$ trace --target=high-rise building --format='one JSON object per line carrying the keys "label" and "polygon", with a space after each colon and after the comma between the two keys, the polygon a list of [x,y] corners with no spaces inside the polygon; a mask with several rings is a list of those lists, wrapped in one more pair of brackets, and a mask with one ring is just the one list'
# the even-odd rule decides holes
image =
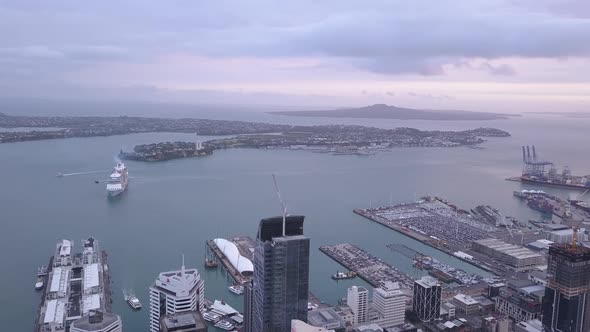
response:
{"label": "high-rise building", "polygon": [[291,320],[296,319],[307,322],[309,278],[309,261],[310,239],[303,235],[303,228],[304,216],[287,216],[283,223],[283,217],[266,218],[260,221],[256,241],[254,255],[254,270],[252,298],[252,310],[246,313],[245,320],[246,325],[252,324],[252,331],[261,332],[289,331],[291,324]]}
{"label": "high-rise building", "polygon": [[253,332],[252,325],[253,303],[253,281],[251,280],[244,284],[244,319],[243,332]]}
{"label": "high-rise building", "polygon": [[352,310],[354,317],[354,324],[358,324],[367,322],[368,318],[368,307],[369,291],[365,287],[359,286],[353,286],[348,288],[347,295],[347,304]]}
{"label": "high-rise building", "polygon": [[434,278],[426,276],[414,282],[413,303],[413,310],[421,321],[427,322],[440,317],[440,310],[442,287],[438,281]]}
{"label": "high-rise building", "polygon": [[112,313],[97,311],[99,310],[91,310],[88,314],[77,320],[73,322],[70,326],[70,332],[122,332],[122,323],[120,317],[117,315]]}
{"label": "high-rise building", "polygon": [[548,272],[547,277],[548,281],[543,299],[543,313],[542,322],[546,331],[565,332],[585,332],[590,331],[590,248],[569,244],[553,245],[549,250]]}
{"label": "high-rise building", "polygon": [[150,288],[150,332],[157,332],[160,330],[161,318],[167,315],[183,312],[198,311],[202,312],[204,309],[204,282],[196,269],[185,269],[183,257],[183,263],[180,270],[160,273],[154,284]]}
{"label": "high-rise building", "polygon": [[405,320],[405,308],[406,296],[401,290],[398,283],[386,282],[384,286],[379,288],[375,288],[373,292],[373,300],[372,302],[373,308],[379,315],[379,325],[383,327],[393,327],[403,325]]}

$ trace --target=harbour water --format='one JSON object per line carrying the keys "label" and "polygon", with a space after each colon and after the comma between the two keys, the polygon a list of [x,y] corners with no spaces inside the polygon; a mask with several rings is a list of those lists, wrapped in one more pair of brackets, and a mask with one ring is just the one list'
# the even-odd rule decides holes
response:
{"label": "harbour water", "polygon": [[[515,190],[541,188],[503,180],[507,177],[518,175],[521,169],[520,145],[535,144],[542,157],[570,167],[576,175],[590,173],[590,161],[585,144],[590,120],[533,116],[497,121],[475,122],[451,122],[286,118],[256,113],[250,115],[252,121],[272,121],[307,124],[320,123],[350,123],[390,128],[404,126],[425,129],[464,129],[487,126],[509,131],[513,136],[509,138],[490,139],[481,150],[462,148],[444,149],[428,148],[398,149],[369,156],[336,156],[303,151],[242,149],[219,151],[208,157],[155,163],[128,162],[130,181],[128,191],[116,200],[107,200],[103,182],[96,184],[95,180],[105,180],[113,164],[114,155],[122,148],[131,149],[134,145],[169,140],[193,140],[193,135],[160,133],[17,143],[0,145],[0,198],[2,229],[0,240],[2,274],[0,287],[5,303],[0,311],[0,320],[7,331],[31,331],[40,295],[33,290],[37,266],[46,264],[59,238],[73,239],[78,247],[82,238],[94,235],[109,254],[110,272],[113,282],[113,311],[121,315],[127,331],[146,331],[148,326],[148,288],[159,272],[179,268],[184,253],[187,267],[197,267],[205,279],[205,291],[208,298],[223,299],[241,309],[241,298],[229,292],[225,275],[219,270],[204,270],[203,263],[206,239],[244,235],[254,236],[260,218],[281,214],[270,174],[277,174],[289,212],[306,215],[304,231],[312,240],[310,275],[312,291],[322,300],[334,305],[351,284],[366,285],[360,278],[335,282],[329,277],[342,267],[316,249],[322,245],[350,242],[387,261],[405,272],[417,275],[409,259],[388,249],[386,244],[402,244],[468,271],[483,273],[473,267],[354,214],[352,209],[411,201],[424,194],[438,194],[468,210],[480,204],[490,204],[505,214],[524,220],[542,218],[511,194]],[[145,306],[142,311],[134,312],[124,303],[122,289],[132,289]],[[565,198],[571,190],[555,188],[541,189]],[[58,171],[69,176],[56,177]],[[247,117],[240,113],[240,121]]]}

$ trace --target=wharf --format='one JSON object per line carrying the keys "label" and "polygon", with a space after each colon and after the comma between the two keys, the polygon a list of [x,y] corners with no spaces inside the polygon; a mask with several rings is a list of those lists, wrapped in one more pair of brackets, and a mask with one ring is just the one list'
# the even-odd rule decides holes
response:
{"label": "wharf", "polygon": [[34,332],[41,332],[41,323],[42,325],[41,316],[42,310],[45,303],[45,299],[47,298],[47,294],[49,287],[49,277],[52,273],[53,267],[54,256],[50,256],[49,263],[47,266],[47,274],[41,278],[45,279],[44,280],[44,286],[41,297],[41,300],[37,309],[36,318],[34,325]]}
{"label": "wharf", "polygon": [[64,332],[69,330],[70,324],[86,315],[92,310],[100,310],[104,312],[111,312],[112,305],[111,280],[107,263],[107,252],[99,250],[98,242],[92,237],[82,241],[83,246],[81,252],[73,253],[73,242],[69,240],[62,240],[57,243],[55,254],[50,258],[45,285],[34,326],[34,332]]}
{"label": "wharf", "polygon": [[492,237],[497,234],[498,228],[471,219],[466,211],[462,210],[442,199],[436,198],[427,203],[437,204],[442,210],[430,207],[423,209],[422,203],[412,203],[373,209],[353,209],[354,213],[411,238],[440,251],[488,272],[498,274],[498,271],[476,261],[453,255],[457,251],[469,251],[471,242],[475,240]]}
{"label": "wharf", "polygon": [[246,283],[249,279],[244,276],[234,267],[226,256],[221,250],[215,243],[214,240],[207,240],[206,242],[208,247],[215,256],[217,261],[221,262],[223,267],[228,273],[234,281],[235,283],[242,284]]}
{"label": "wharf", "polygon": [[405,288],[413,288],[413,280],[410,276],[398,270],[391,265],[372,255],[360,248],[354,245],[347,243],[328,246],[321,246],[319,250],[349,270],[357,273],[358,276],[370,284],[374,287],[381,287],[386,281],[398,282]]}

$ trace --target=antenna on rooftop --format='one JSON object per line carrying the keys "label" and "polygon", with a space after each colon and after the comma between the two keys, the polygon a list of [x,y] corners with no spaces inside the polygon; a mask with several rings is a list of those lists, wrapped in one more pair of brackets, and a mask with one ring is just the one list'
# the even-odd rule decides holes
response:
{"label": "antenna on rooftop", "polygon": [[272,176],[279,201],[282,207],[282,216],[283,218],[282,233],[283,238],[286,234],[285,227],[286,229],[286,224],[287,208],[281,196],[279,185],[275,175],[273,174]]}

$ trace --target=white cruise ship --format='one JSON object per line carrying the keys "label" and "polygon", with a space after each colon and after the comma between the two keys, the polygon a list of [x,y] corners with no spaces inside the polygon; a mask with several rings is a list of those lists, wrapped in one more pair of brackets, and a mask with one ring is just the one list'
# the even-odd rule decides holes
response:
{"label": "white cruise ship", "polygon": [[112,197],[120,194],[126,190],[128,183],[128,173],[127,168],[124,163],[118,162],[108,180],[106,188],[108,195]]}

